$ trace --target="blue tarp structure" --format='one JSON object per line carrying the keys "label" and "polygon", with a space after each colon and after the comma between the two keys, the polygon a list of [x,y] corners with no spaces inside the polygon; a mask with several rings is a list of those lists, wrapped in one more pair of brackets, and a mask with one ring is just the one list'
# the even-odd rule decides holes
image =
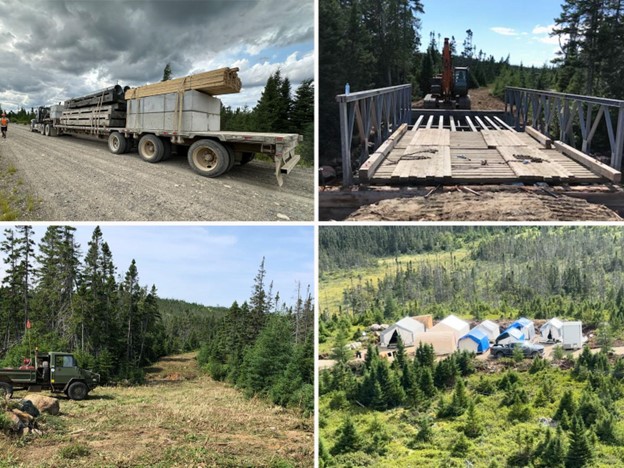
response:
{"label": "blue tarp structure", "polygon": [[497,337],[496,342],[498,344],[505,344],[507,343],[523,341],[525,338],[524,334],[519,330],[521,329],[511,326],[510,326]]}
{"label": "blue tarp structure", "polygon": [[479,353],[483,353],[489,349],[490,345],[488,337],[484,332],[477,328],[473,328],[469,333],[460,338],[458,344],[458,349],[465,349]]}

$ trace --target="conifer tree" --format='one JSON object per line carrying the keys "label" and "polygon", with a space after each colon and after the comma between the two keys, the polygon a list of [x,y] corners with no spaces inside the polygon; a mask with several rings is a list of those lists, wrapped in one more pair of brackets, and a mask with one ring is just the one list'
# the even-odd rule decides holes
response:
{"label": "conifer tree", "polygon": [[359,434],[353,421],[348,415],[344,420],[342,424],[336,432],[336,442],[331,450],[331,454],[334,455],[357,451],[361,448],[362,442],[360,434]]}
{"label": "conifer tree", "polygon": [[572,420],[569,449],[565,461],[566,468],[580,468],[589,465],[593,457],[593,447],[582,420],[579,416],[574,416]]}

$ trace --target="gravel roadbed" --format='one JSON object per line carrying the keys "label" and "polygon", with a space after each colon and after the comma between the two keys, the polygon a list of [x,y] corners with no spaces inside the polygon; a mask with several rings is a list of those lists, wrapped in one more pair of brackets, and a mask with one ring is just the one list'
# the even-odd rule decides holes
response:
{"label": "gravel roadbed", "polygon": [[11,125],[6,139],[0,147],[0,156],[14,165],[21,177],[42,203],[48,221],[312,221],[314,217],[314,172],[312,168],[297,167],[284,178],[284,185],[280,188],[276,182],[272,162],[253,161],[244,166],[236,166],[228,173],[215,179],[205,178],[194,173],[183,156],[155,164],[144,162],[136,152],[117,156],[109,152],[106,141],[96,141],[71,136],[49,137],[31,131],[27,126]]}

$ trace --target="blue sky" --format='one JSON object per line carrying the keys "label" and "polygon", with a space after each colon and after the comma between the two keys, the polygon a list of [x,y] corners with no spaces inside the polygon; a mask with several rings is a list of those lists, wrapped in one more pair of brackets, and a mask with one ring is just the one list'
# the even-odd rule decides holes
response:
{"label": "blue sky", "polygon": [[[242,302],[248,299],[261,261],[264,255],[267,283],[274,281],[274,291],[279,291],[282,300],[291,304],[296,297],[297,280],[301,283],[303,295],[308,284],[314,290],[314,229],[308,226],[153,226],[101,225],[104,240],[109,243],[119,275],[123,277],[133,257],[137,262],[141,286],[156,284],[160,297],[181,299],[206,305],[216,305],[229,306],[235,300]],[[84,256],[95,225],[79,225],[75,234]],[[36,226],[37,244],[46,226]],[[4,263],[0,267],[0,276],[4,276]]]}
{"label": "blue sky", "polygon": [[433,30],[445,37],[455,36],[457,42],[458,54],[462,49],[462,43],[466,36],[465,31],[470,28],[473,32],[473,43],[477,45],[477,50],[482,49],[488,56],[493,54],[496,60],[511,54],[511,64],[519,64],[540,66],[555,57],[555,51],[558,47],[557,37],[548,37],[548,28],[554,24],[554,19],[561,13],[560,0],[526,0],[522,1],[506,0],[479,0],[472,1],[450,0],[423,0],[425,14],[421,16],[422,50],[428,45],[430,32]]}

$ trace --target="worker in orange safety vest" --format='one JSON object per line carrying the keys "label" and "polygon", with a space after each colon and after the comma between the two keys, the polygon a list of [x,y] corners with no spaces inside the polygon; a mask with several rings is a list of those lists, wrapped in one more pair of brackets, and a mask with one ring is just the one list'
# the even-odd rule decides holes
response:
{"label": "worker in orange safety vest", "polygon": [[2,135],[2,138],[4,139],[6,138],[6,134],[9,121],[9,119],[7,118],[5,113],[3,113],[1,118],[0,121],[0,127]]}

